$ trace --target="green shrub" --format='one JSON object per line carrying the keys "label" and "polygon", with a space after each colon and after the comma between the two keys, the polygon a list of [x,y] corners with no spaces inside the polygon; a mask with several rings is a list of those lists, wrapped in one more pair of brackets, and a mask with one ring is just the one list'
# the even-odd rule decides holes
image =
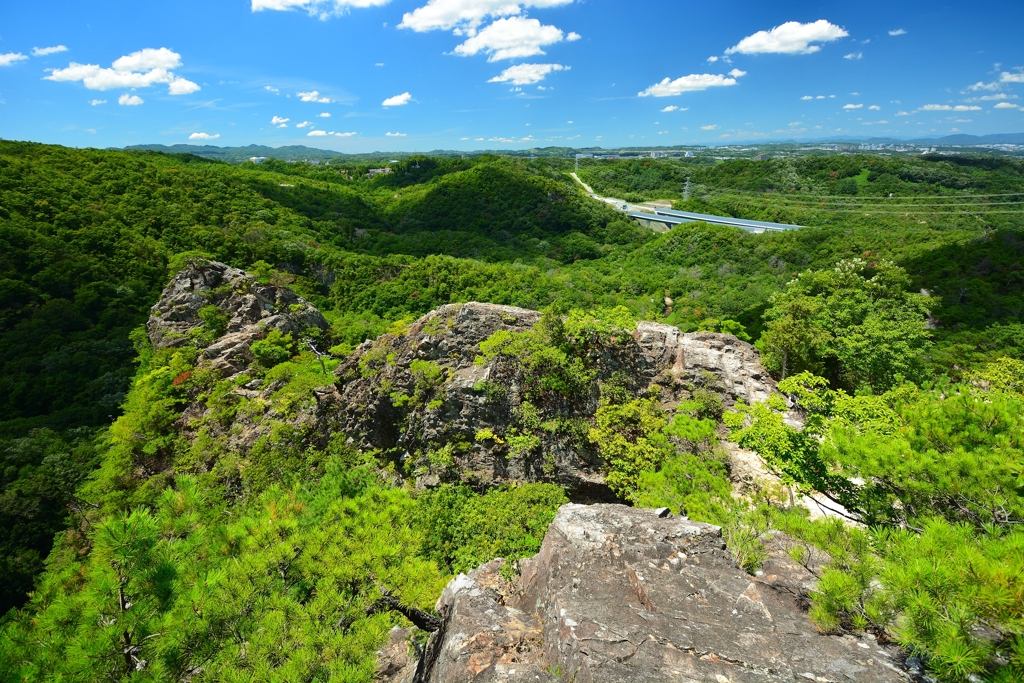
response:
{"label": "green shrub", "polygon": [[290,333],[283,333],[279,330],[271,329],[265,338],[252,342],[251,351],[259,363],[266,368],[271,368],[287,361],[295,354],[296,346]]}

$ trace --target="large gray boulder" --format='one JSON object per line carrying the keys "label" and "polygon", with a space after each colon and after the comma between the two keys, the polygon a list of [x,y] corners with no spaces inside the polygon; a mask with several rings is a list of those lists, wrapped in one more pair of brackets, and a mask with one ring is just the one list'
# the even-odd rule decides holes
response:
{"label": "large gray boulder", "polygon": [[203,349],[202,358],[226,376],[241,372],[253,359],[250,349],[252,342],[265,336],[269,330],[276,329],[299,338],[308,329],[325,330],[329,324],[317,309],[287,287],[261,284],[253,275],[219,262],[196,259],[176,274],[152,309],[147,325],[149,339],[155,349],[178,346],[191,342],[205,325],[198,312],[207,306],[214,306],[227,318],[225,333]]}
{"label": "large gray boulder", "polygon": [[719,528],[656,512],[617,505],[568,505],[561,507],[536,557],[520,562],[520,578],[508,583],[499,576],[500,561],[489,563],[469,575],[460,575],[449,584],[436,606],[444,624],[429,640],[417,679],[425,683],[481,683],[499,681],[571,680],[577,683],[663,682],[688,683],[760,683],[770,681],[854,683],[892,683],[909,680],[894,648],[880,645],[873,637],[822,635],[809,620],[802,604],[816,577],[789,558],[780,542],[770,549],[770,557],[755,577],[738,568],[724,544]]}
{"label": "large gray boulder", "polygon": [[[485,486],[513,481],[551,481],[566,488],[574,501],[615,501],[603,483],[603,464],[595,445],[587,441],[585,424],[598,408],[600,397],[596,384],[590,392],[568,401],[556,395],[539,403],[543,421],[562,420],[561,425],[577,425],[575,429],[537,431],[538,446],[519,453],[502,441],[476,438],[485,429],[502,436],[515,425],[524,401],[524,374],[522,364],[501,356],[481,363],[480,344],[498,331],[520,332],[531,329],[542,319],[539,312],[519,308],[476,302],[443,306],[418,320],[406,332],[363,343],[338,370],[341,412],[339,425],[359,447],[391,453],[425,487],[455,477]],[[748,403],[768,398],[774,386],[752,346],[729,335],[710,333],[684,333],[669,325],[641,321],[633,333],[587,350],[598,380],[626,381],[628,390],[637,395],[657,384],[667,408],[698,387],[709,387],[720,394],[727,408],[740,399]],[[418,402],[404,399],[418,392],[413,363],[426,360],[441,370],[443,381]],[[451,444],[459,446],[444,453],[451,465],[445,466],[428,456]]]}

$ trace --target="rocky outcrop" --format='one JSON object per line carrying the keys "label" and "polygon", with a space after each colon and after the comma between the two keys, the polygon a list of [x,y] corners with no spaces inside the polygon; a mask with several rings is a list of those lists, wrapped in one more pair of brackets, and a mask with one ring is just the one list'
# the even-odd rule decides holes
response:
{"label": "rocky outcrop", "polygon": [[192,340],[209,327],[200,316],[201,310],[214,305],[223,319],[223,334],[203,349],[202,358],[225,376],[236,374],[254,360],[250,348],[253,341],[264,337],[272,328],[299,337],[309,329],[326,330],[328,325],[322,314],[313,306],[288,288],[262,284],[252,275],[221,263],[196,259],[175,276],[151,310],[147,331],[150,341],[155,349],[184,345]]}
{"label": "rocky outcrop", "polygon": [[[524,375],[522,365],[502,357],[482,359],[479,345],[498,331],[521,332],[533,328],[542,318],[537,311],[482,303],[445,305],[415,322],[403,335],[390,335],[364,343],[338,371],[342,408],[340,426],[360,447],[390,452],[427,487],[450,477],[487,484],[509,481],[552,481],[565,487],[576,501],[615,500],[603,485],[602,463],[595,446],[587,440],[585,422],[594,415],[600,400],[599,383],[615,378],[636,396],[656,384],[666,405],[689,396],[697,387],[709,388],[720,394],[726,407],[741,399],[749,403],[767,398],[773,387],[752,346],[731,336],[712,333],[685,334],[670,325],[641,322],[631,336],[621,337],[589,349],[586,361],[597,377],[592,390],[569,400],[554,395],[540,400],[541,421],[554,427],[536,431],[537,445],[527,450],[516,450],[502,436],[516,426],[524,401]],[[429,362],[444,379],[432,385],[417,375],[415,362]],[[477,438],[486,429],[499,439]]]}
{"label": "rocky outcrop", "polygon": [[654,511],[615,505],[569,505],[561,507],[536,557],[520,562],[520,578],[508,583],[499,576],[500,561],[488,563],[469,575],[460,575],[450,583],[436,605],[444,625],[428,642],[417,679],[425,683],[468,683],[571,680],[577,683],[662,682],[755,683],[772,681],[882,683],[909,680],[894,649],[879,644],[872,636],[822,636],[808,619],[803,604],[815,575],[789,558],[781,540],[771,544],[770,556],[755,577],[739,569],[724,546],[719,528]]}

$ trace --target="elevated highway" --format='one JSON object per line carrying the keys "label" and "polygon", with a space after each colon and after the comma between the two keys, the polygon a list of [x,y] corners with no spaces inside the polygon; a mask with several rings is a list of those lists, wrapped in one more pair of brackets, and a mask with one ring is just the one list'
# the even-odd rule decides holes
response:
{"label": "elevated highway", "polygon": [[804,226],[721,216],[674,210],[650,205],[631,204],[622,200],[598,195],[574,173],[570,173],[574,180],[581,185],[590,197],[609,204],[647,227],[659,232],[664,232],[681,223],[699,222],[736,227],[753,233],[776,232],[798,229]]}

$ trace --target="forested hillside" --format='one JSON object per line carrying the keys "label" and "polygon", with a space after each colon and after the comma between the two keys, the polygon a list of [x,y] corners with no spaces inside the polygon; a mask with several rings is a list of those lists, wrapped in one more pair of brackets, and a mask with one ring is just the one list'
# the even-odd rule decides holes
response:
{"label": "forested hillside", "polygon": [[[528,446],[561,425],[601,451],[620,499],[722,524],[740,563],[755,571],[761,532],[781,529],[833,559],[812,599],[811,615],[824,632],[869,630],[911,648],[941,680],[1015,680],[1024,675],[1024,539],[1018,530],[1024,514],[1024,319],[1024,163],[1000,158],[847,156],[702,164],[678,160],[587,162],[579,173],[598,193],[632,200],[673,199],[677,208],[802,224],[801,230],[759,235],[695,223],[655,235],[581,192],[565,159],[410,157],[371,177],[366,164],[228,164],[188,155],[86,150],[2,141],[0,167],[0,610],[11,609],[0,635],[3,680],[230,680],[371,680],[374,651],[397,616],[366,612],[385,584],[422,609],[433,604],[446,577],[499,555],[519,558],[534,552],[564,493],[551,482],[474,490],[455,481],[416,495],[390,454],[359,452],[340,439],[308,449],[282,427],[260,448],[280,477],[249,469],[241,486],[198,463],[207,445],[182,442],[175,421],[188,401],[197,400],[225,422],[246,411],[225,397],[242,386],[205,374],[196,346],[154,351],[142,327],[167,281],[193,258],[210,258],[248,271],[268,285],[291,287],[327,318],[322,360],[291,339],[270,339],[248,379],[280,387],[272,400],[282,414],[297,410],[361,342],[388,333],[401,337],[414,319],[444,304],[479,301],[548,311],[540,328],[482,343],[480,357],[507,355],[558,402],[584,388],[602,397],[601,408],[573,419],[518,413],[512,432],[477,437]],[[723,331],[755,342],[767,367],[808,417],[803,432],[785,423],[783,398],[726,410],[706,393],[665,409],[656,392],[633,395],[594,374],[592,349],[632,330],[638,320],[664,322],[686,331]],[[866,527],[810,522],[768,491],[742,505],[733,497],[718,440],[726,437],[758,452],[791,487],[829,496]],[[147,596],[133,612],[117,601],[118,590]],[[428,389],[445,380],[424,365],[415,376]],[[225,333],[211,308],[204,344]],[[142,467],[155,457],[177,464],[169,470]]]}

